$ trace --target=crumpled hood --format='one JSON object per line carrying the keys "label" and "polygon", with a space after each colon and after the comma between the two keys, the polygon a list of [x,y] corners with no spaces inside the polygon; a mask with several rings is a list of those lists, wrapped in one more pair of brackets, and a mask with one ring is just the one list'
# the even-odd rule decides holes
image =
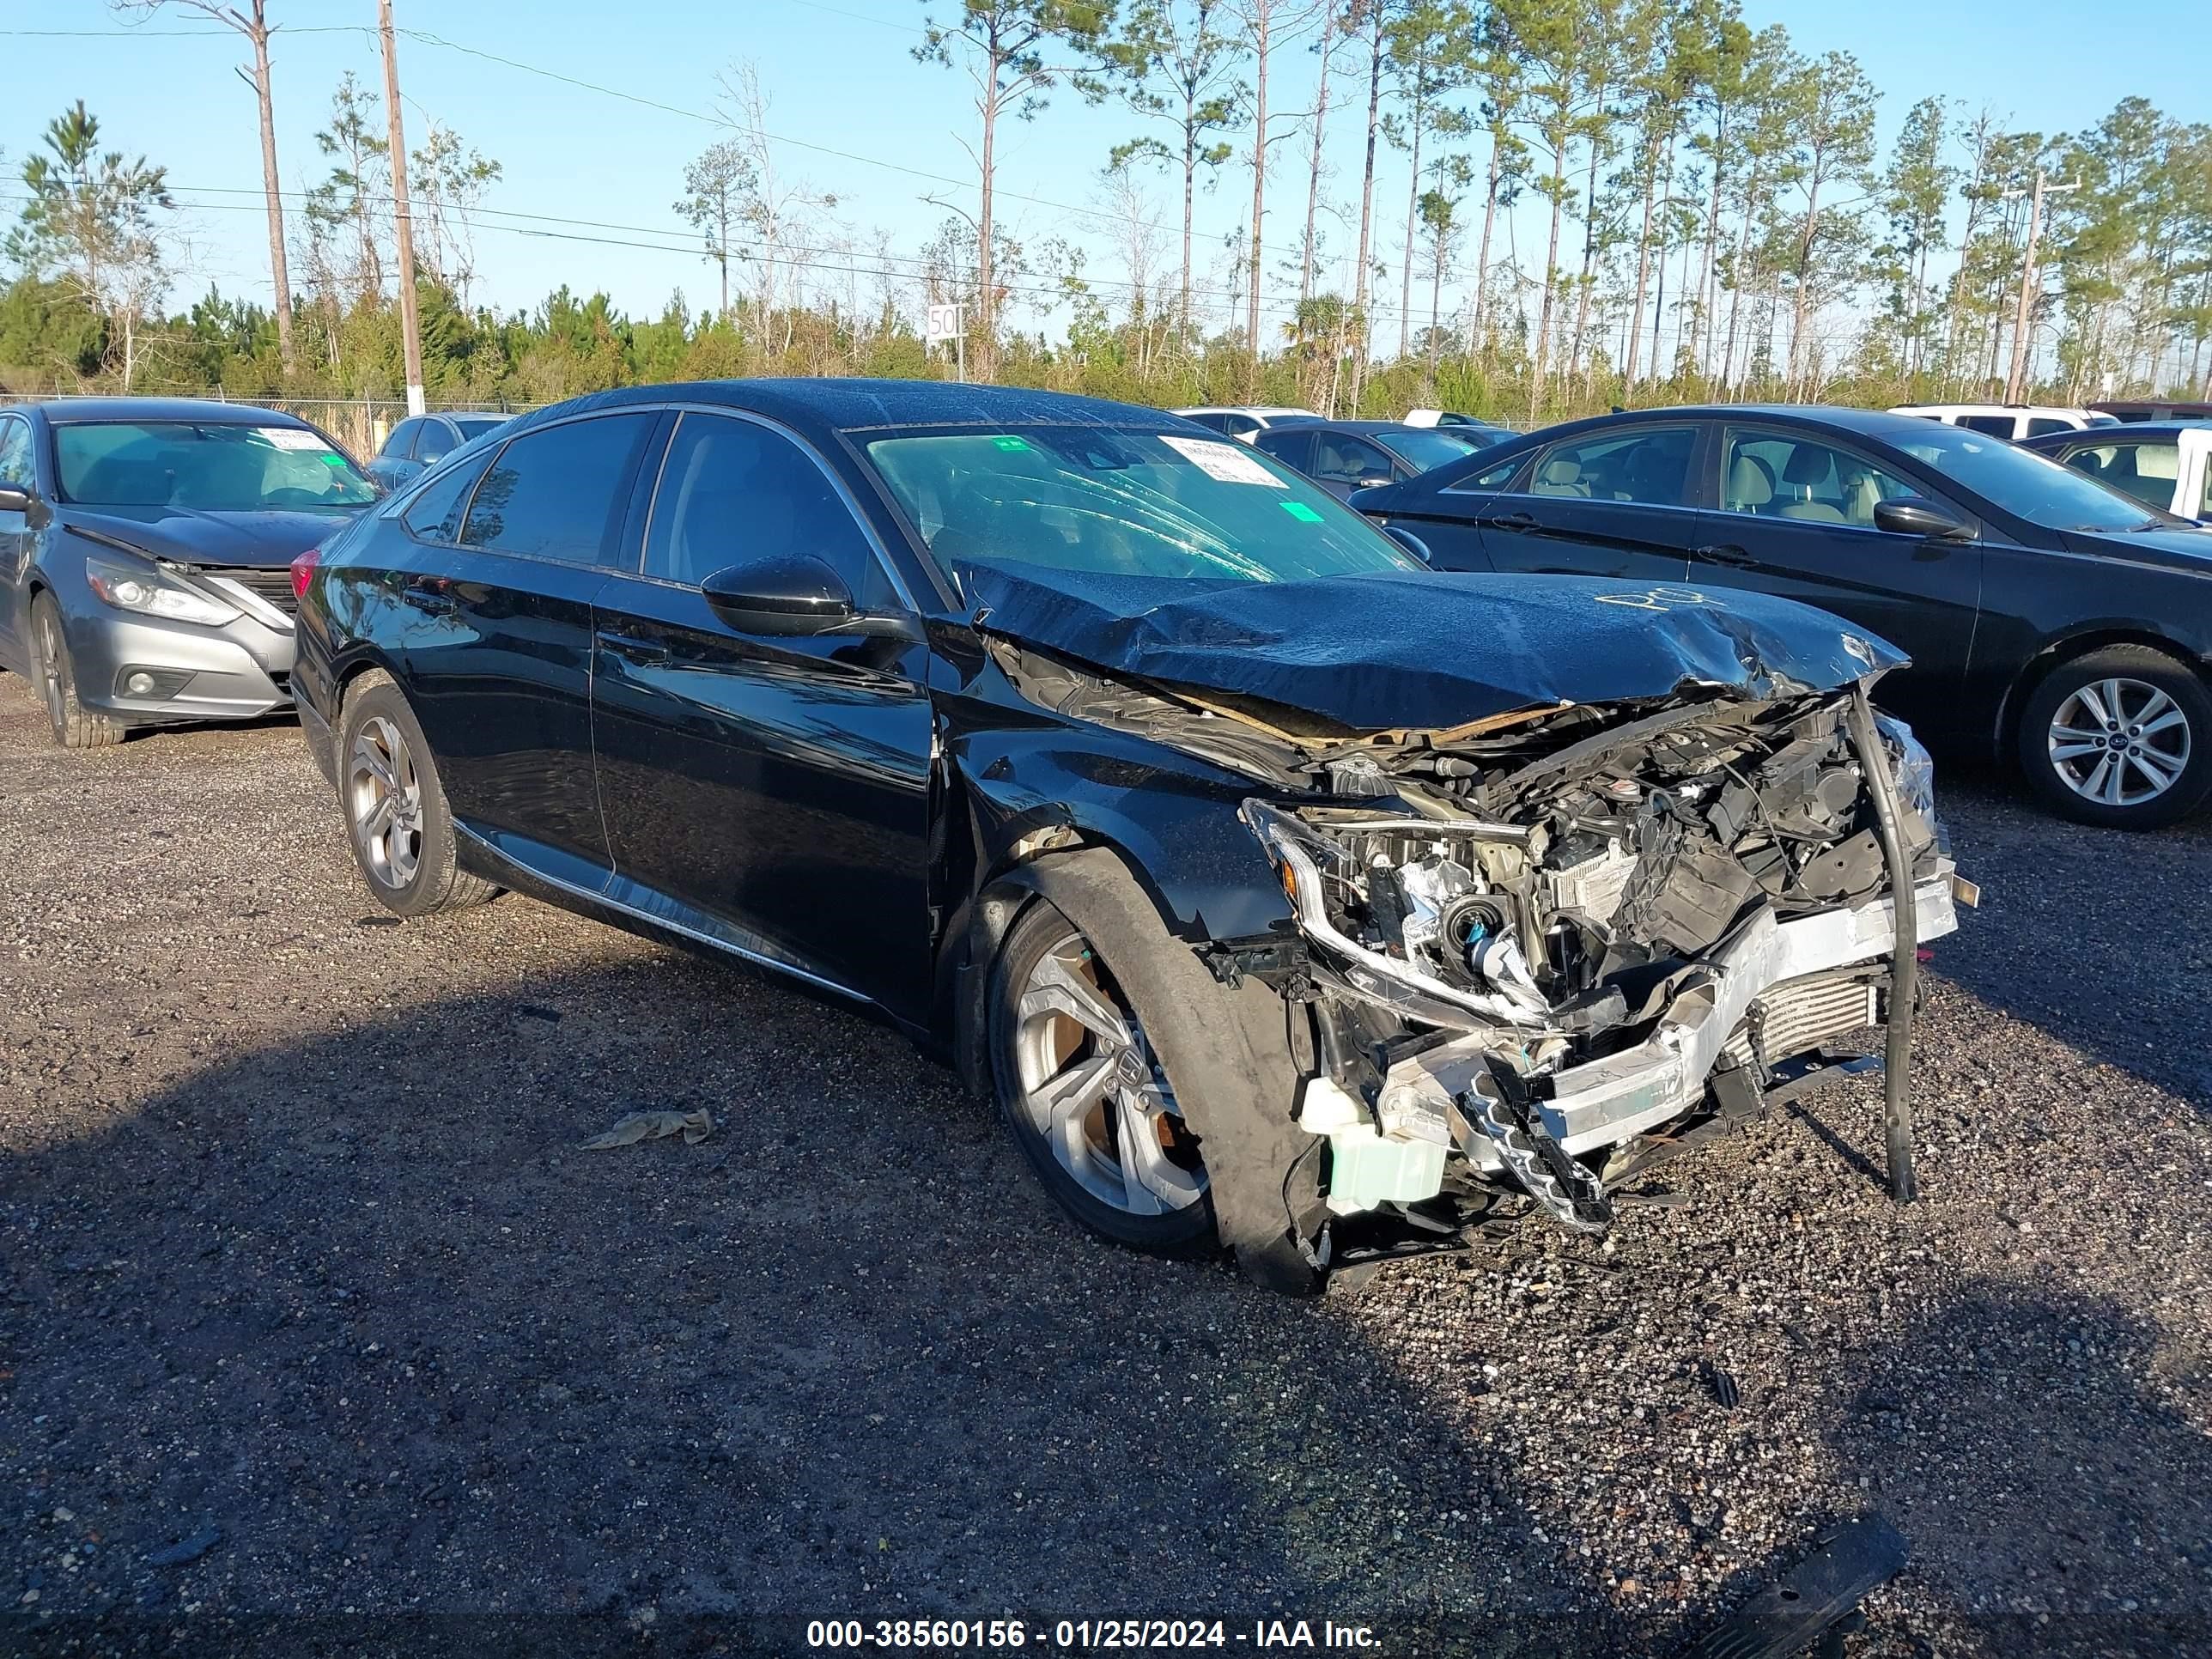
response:
{"label": "crumpled hood", "polygon": [[279,568],[343,529],[364,507],[301,511],[213,512],[175,506],[116,507],[95,509],[64,505],[58,511],[63,523],[129,544],[158,558],[191,564],[249,568]]}
{"label": "crumpled hood", "polygon": [[1829,690],[1906,660],[1894,647],[1816,609],[1765,595],[1572,577],[1402,571],[1275,583],[1104,575],[975,562],[961,568],[978,627],[1123,675],[1261,700],[1302,710],[1352,731],[1444,727],[1530,707],[1663,697],[1691,686],[1720,686],[1753,698],[1801,689]]}

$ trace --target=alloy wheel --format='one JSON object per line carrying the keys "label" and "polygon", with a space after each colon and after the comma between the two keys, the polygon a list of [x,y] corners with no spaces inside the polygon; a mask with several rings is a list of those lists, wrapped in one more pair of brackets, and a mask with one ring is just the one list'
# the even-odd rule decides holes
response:
{"label": "alloy wheel", "polygon": [[1152,1216],[1176,1212],[1200,1201],[1208,1183],[1198,1150],[1134,1015],[1127,1010],[1081,933],[1071,932],[1043,952],[1030,972],[1016,1006],[1015,1054],[1026,1117],[1067,1176],[1097,1200],[1126,1214]]}
{"label": "alloy wheel", "polygon": [[2182,777],[2191,761],[2193,736],[2187,714],[2165,690],[2139,679],[2111,677],[2083,684],[2068,696],[2053,713],[2045,744],[2054,773],[2077,795],[2106,807],[2139,807],[2164,796]]}
{"label": "alloy wheel", "polygon": [[422,791],[407,739],[394,721],[379,714],[365,721],[355,738],[349,766],[348,803],[354,830],[372,875],[384,885],[404,890],[415,881],[422,857]]}
{"label": "alloy wheel", "polygon": [[52,728],[58,738],[68,728],[68,690],[64,678],[65,648],[59,634],[59,626],[52,610],[41,605],[39,611],[39,645],[41,688]]}

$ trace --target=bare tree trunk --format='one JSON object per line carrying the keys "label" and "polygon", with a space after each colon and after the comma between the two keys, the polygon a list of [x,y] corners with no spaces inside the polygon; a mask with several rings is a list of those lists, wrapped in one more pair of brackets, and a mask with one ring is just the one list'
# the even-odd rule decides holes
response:
{"label": "bare tree trunk", "polygon": [[1710,378],[1709,362],[1711,344],[1716,331],[1712,320],[1717,307],[1716,281],[1717,274],[1717,246],[1723,169],[1723,162],[1725,138],[1725,108],[1717,111],[1715,143],[1712,154],[1712,177],[1698,287],[1698,305],[1692,336],[1692,356],[1696,374],[1701,381]]}
{"label": "bare tree trunk", "polygon": [[1325,121],[1329,101],[1331,57],[1336,40],[1334,12],[1324,13],[1319,51],[1319,74],[1316,104],[1313,118],[1308,198],[1304,234],[1300,296],[1301,307],[1312,299],[1316,251],[1316,239],[1319,191],[1322,171]]}
{"label": "bare tree trunk", "polygon": [[282,368],[288,376],[295,370],[294,322],[284,222],[275,137],[267,27],[264,16],[265,0],[252,0],[252,27],[248,32],[254,52],[254,87],[256,91],[277,332]]}
{"label": "bare tree trunk", "polygon": [[1746,276],[1745,264],[1747,258],[1752,225],[1755,212],[1754,190],[1747,190],[1744,204],[1744,217],[1733,263],[1735,279],[1731,293],[1727,341],[1723,361],[1721,380],[1723,395],[1733,396],[1735,353],[1738,338],[1738,326]]}
{"label": "bare tree trunk", "polygon": [[1438,333],[1440,324],[1440,290],[1446,259],[1446,238],[1443,228],[1440,226],[1436,235],[1431,276],[1431,301],[1427,356],[1427,380],[1433,391],[1439,356]]}
{"label": "bare tree trunk", "polygon": [[1401,271],[1399,355],[1401,358],[1407,355],[1410,325],[1411,273],[1419,210],[1420,173],[1420,153],[1425,111],[1417,106],[1412,112],[1409,154],[1412,173]]}
{"label": "bare tree trunk", "polygon": [[1359,228],[1358,237],[1356,290],[1359,329],[1353,363],[1352,406],[1355,415],[1359,409],[1372,333],[1372,320],[1370,313],[1370,238],[1383,64],[1381,13],[1376,12],[1371,46],[1370,94],[1367,113]]}
{"label": "bare tree trunk", "polygon": [[[1589,153],[1586,192],[1584,246],[1578,279],[1578,292],[1575,323],[1567,362],[1569,375],[1583,363],[1583,345],[1593,285],[1592,270],[1595,257],[1595,186],[1600,145],[1595,133],[1589,140]],[[1603,109],[1606,85],[1602,78],[1594,86],[1594,106]]]}
{"label": "bare tree trunk", "polygon": [[1564,205],[1565,141],[1563,137],[1553,152],[1554,168],[1550,195],[1552,204],[1548,246],[1536,347],[1532,363],[1530,394],[1532,419],[1540,414],[1548,358],[1560,225]]}
{"label": "bare tree trunk", "polygon": [[988,61],[988,79],[982,100],[982,128],[981,149],[977,315],[977,378],[987,383],[995,379],[994,276],[994,151],[999,61],[994,53]]}
{"label": "bare tree trunk", "polygon": [[1261,297],[1267,144],[1269,53],[1272,18],[1271,6],[1264,3],[1255,9],[1253,17],[1256,62],[1255,73],[1253,165],[1254,172],[1251,240],[1249,253],[1249,290],[1247,297],[1249,365],[1247,377],[1248,396],[1256,396],[1259,380]]}
{"label": "bare tree trunk", "polygon": [[1657,144],[1655,137],[1647,159],[1647,176],[1638,243],[1638,271],[1634,298],[1629,323],[1625,382],[1627,387],[1634,386],[1640,364],[1641,329],[1649,283],[1650,240],[1657,182]]}
{"label": "bare tree trunk", "polygon": [[1178,346],[1187,351],[1192,309],[1194,205],[1194,175],[1197,161],[1194,97],[1187,91],[1184,106],[1182,173],[1182,217],[1180,302],[1177,331]]}
{"label": "bare tree trunk", "polygon": [[1492,151],[1488,168],[1485,215],[1479,246],[1474,307],[1474,329],[1480,342],[1480,352],[1486,365],[1489,353],[1489,333],[1487,326],[1487,279],[1490,252],[1502,170],[1502,160],[1493,132]]}

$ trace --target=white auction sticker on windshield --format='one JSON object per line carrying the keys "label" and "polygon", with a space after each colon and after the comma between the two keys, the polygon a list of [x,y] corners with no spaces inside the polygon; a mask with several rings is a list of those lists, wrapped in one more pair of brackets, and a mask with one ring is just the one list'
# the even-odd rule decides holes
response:
{"label": "white auction sticker on windshield", "polygon": [[313,432],[296,428],[264,428],[258,429],[258,435],[276,447],[286,450],[307,452],[320,452],[327,448],[325,441]]}
{"label": "white auction sticker on windshield", "polygon": [[1212,477],[1223,482],[1263,485],[1280,489],[1288,488],[1286,481],[1269,471],[1249,451],[1237,443],[1162,435],[1160,441],[1193,463]]}

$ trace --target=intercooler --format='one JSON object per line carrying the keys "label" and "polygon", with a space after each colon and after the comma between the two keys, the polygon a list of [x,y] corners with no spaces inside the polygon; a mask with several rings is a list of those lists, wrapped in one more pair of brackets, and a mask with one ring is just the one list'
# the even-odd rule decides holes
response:
{"label": "intercooler", "polygon": [[1771,1068],[1775,1064],[1875,1024],[1879,1017],[1878,987],[1881,975],[1860,966],[1806,975],[1778,984],[1763,992],[1730,1035],[1722,1050],[1727,1060],[1741,1066]]}

